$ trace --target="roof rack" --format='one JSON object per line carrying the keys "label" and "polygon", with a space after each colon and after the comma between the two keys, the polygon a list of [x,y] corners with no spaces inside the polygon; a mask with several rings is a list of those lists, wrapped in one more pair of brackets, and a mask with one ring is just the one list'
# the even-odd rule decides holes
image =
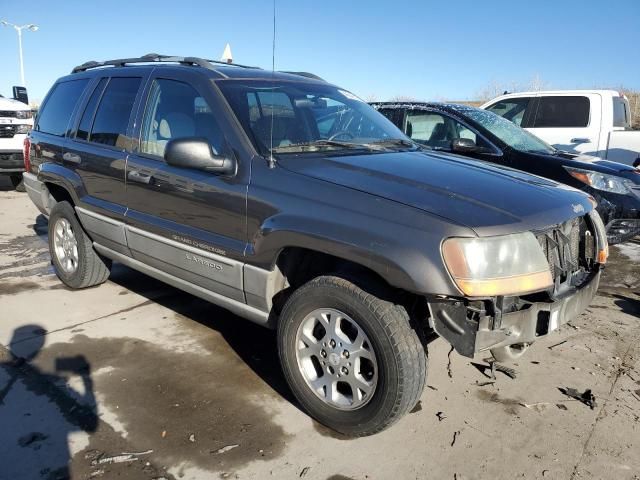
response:
{"label": "roof rack", "polygon": [[129,64],[144,63],[176,63],[184,65],[200,66],[200,67],[215,71],[222,76],[226,78],[226,75],[217,69],[216,65],[232,66],[242,68],[253,68],[257,69],[260,67],[255,67],[213,60],[205,59],[197,57],[188,57],[172,56],[150,53],[141,57],[110,60],[100,62],[94,61],[89,61],[73,68],[72,73],[84,72],[90,69],[110,66],[117,67],[122,67]]}
{"label": "roof rack", "polygon": [[297,71],[280,71],[280,73],[282,73],[300,76],[317,80],[324,82],[327,82],[323,78],[315,74],[309,72]]}

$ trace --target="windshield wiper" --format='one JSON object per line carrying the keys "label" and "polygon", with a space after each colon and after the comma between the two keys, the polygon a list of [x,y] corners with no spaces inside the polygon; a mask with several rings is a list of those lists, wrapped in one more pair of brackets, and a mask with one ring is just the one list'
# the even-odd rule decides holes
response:
{"label": "windshield wiper", "polygon": [[373,144],[346,142],[334,140],[321,139],[310,142],[298,143],[274,147],[273,150],[276,153],[291,150],[299,149],[302,151],[310,151],[306,148],[323,147],[338,147],[348,149],[360,149],[364,148],[369,149],[376,147],[371,145]]}
{"label": "windshield wiper", "polygon": [[399,138],[393,138],[377,141],[372,142],[368,145],[379,145],[383,146],[392,145],[398,145],[416,148],[419,148],[419,145],[415,142],[410,140]]}

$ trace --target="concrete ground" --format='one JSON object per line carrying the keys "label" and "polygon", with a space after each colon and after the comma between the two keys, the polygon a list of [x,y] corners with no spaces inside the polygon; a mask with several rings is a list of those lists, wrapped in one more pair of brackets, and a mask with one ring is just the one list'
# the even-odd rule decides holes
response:
{"label": "concrete ground", "polygon": [[[499,372],[494,384],[482,371],[482,357],[473,362],[454,353],[448,370],[448,346],[439,339],[429,345],[429,382],[418,406],[395,426],[379,435],[355,440],[343,438],[323,428],[298,409],[284,381],[278,364],[274,334],[205,302],[121,266],[116,266],[109,281],[100,287],[72,292],[59,283],[49,264],[46,222],[24,194],[13,192],[0,177],[0,414],[0,479],[175,479],[235,478],[246,479],[413,479],[529,478],[576,479],[593,478],[640,479],[640,242],[613,249],[599,294],[586,313],[545,340],[536,343],[516,368],[516,380]],[[592,389],[597,405],[593,409],[564,395],[558,388]]]}

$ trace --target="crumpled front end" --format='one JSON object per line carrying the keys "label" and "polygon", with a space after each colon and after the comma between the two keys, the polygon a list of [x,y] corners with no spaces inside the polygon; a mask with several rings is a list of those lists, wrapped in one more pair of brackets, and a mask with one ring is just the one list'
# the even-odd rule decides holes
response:
{"label": "crumpled front end", "polygon": [[429,301],[430,325],[438,334],[446,339],[460,354],[471,357],[477,352],[517,344],[529,344],[547,335],[579,315],[586,309],[595,295],[599,284],[601,268],[606,261],[608,250],[605,228],[597,212],[593,211],[588,214],[538,232],[534,232],[547,260],[554,284],[549,290],[521,296],[500,296],[488,298],[433,299]]}

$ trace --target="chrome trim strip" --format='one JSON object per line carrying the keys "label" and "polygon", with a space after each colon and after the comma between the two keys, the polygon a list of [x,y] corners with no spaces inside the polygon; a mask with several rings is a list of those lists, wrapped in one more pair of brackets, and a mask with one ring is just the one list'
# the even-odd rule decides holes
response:
{"label": "chrome trim strip", "polygon": [[124,223],[94,212],[81,207],[76,206],[75,208],[77,212],[93,218],[97,220],[105,222],[118,227],[124,226]]}
{"label": "chrome trim strip", "polygon": [[258,309],[216,293],[157,269],[125,255],[121,254],[94,242],[93,244],[95,249],[104,256],[121,263],[191,294],[215,304],[251,321],[265,326],[268,324],[269,314]]}
{"label": "chrome trim strip", "polygon": [[125,229],[129,232],[143,236],[148,238],[194,254],[224,264],[231,267],[245,265],[241,262],[234,260],[185,244],[135,227],[127,225]]}

